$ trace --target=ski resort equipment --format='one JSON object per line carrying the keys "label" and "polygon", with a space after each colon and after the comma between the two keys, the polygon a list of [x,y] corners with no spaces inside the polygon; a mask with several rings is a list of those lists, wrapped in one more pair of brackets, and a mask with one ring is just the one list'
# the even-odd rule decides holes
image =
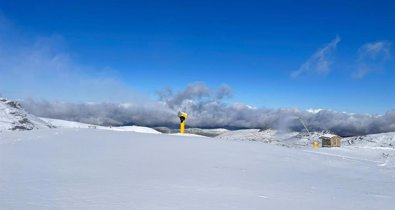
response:
{"label": "ski resort equipment", "polygon": [[185,120],[186,120],[188,115],[186,113],[182,112],[178,112],[178,116],[180,119],[180,133],[183,134],[185,133]]}
{"label": "ski resort equipment", "polygon": [[308,133],[310,140],[314,141],[313,142],[313,145],[314,149],[318,149],[319,145],[318,141],[317,141],[313,139],[311,134],[304,122],[299,116],[298,118],[299,120],[304,127]]}
{"label": "ski resort equipment", "polygon": [[320,144],[316,141],[313,141],[313,145],[314,149],[318,149],[319,145]]}

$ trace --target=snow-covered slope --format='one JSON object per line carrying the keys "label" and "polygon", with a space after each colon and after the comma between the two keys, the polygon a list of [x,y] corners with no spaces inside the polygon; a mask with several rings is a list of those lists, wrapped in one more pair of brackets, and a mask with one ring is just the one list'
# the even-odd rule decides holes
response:
{"label": "snow-covered slope", "polygon": [[2,98],[0,98],[0,131],[5,130],[29,130],[43,128],[51,128],[51,125],[32,115],[23,110],[23,109],[18,102],[13,101]]}
{"label": "snow-covered slope", "polygon": [[[307,133],[293,132],[284,132],[272,129],[268,129],[264,130],[260,129],[244,129],[240,130],[229,131],[215,137],[219,139],[232,140],[240,140],[257,141],[267,143],[277,144],[285,146],[303,146],[310,145],[312,142]],[[312,133],[312,139],[318,139],[321,133]]]}
{"label": "snow-covered slope", "polygon": [[229,131],[229,130],[222,128],[211,129],[197,128],[189,128],[184,132],[191,134],[202,135],[200,136],[214,137],[220,135]]}
{"label": "snow-covered slope", "polygon": [[[334,136],[326,131],[316,132],[311,132],[311,138],[307,132],[281,132],[277,130],[269,129],[265,130],[255,129],[244,129],[240,130],[229,131],[215,137],[219,139],[232,140],[240,140],[257,141],[261,142],[277,144],[285,146],[311,146],[313,140],[320,141],[320,137],[327,136]],[[374,134],[363,136],[358,136],[345,138],[344,137],[342,141],[344,146],[350,146],[362,148],[368,148],[395,149],[395,132],[388,133]]]}
{"label": "snow-covered slope", "polygon": [[[341,148],[326,149],[322,148],[317,152],[322,154],[323,150],[326,155],[329,150],[331,155],[347,157],[351,155],[353,159],[361,160],[372,159],[382,162],[383,165],[390,167],[395,168],[395,132],[390,133],[374,134],[371,135],[343,138]],[[269,130],[249,129],[242,130],[230,131],[216,137],[217,139],[230,140],[242,140],[255,141],[295,148],[303,149],[312,147],[313,140],[318,141],[321,145],[320,138],[322,136],[332,136],[327,131],[319,132],[311,132],[311,138],[307,132],[280,132],[276,130],[268,129]]]}
{"label": "snow-covered slope", "polygon": [[345,138],[343,142],[347,144],[352,145],[356,147],[367,148],[371,148],[375,147],[386,148],[390,149],[391,148],[395,150],[395,132],[388,132],[390,133],[373,134],[364,136],[360,136]]}
{"label": "snow-covered slope", "polygon": [[46,118],[39,118],[42,120],[55,126],[59,128],[88,128],[106,130],[119,131],[123,131],[136,132],[145,133],[160,134],[160,132],[159,132],[154,129],[148,127],[138,126],[132,125],[134,126],[126,126],[114,127],[100,126],[89,124],[77,122],[63,120]]}
{"label": "snow-covered slope", "polygon": [[270,129],[266,130],[254,129],[242,129],[240,130],[229,131],[217,136],[217,138],[229,140],[240,140],[259,141],[266,142],[268,143],[274,140],[274,136],[276,135],[277,131]]}
{"label": "snow-covered slope", "polygon": [[58,128],[93,128],[97,127],[95,125],[83,123],[71,121],[57,119],[45,118],[40,117],[40,119],[48,123],[57,127]]}
{"label": "snow-covered slope", "polygon": [[[222,128],[212,128],[214,129],[208,128],[187,128],[186,130],[185,128],[185,133],[190,134],[194,134],[202,136],[210,137],[214,137],[220,135],[224,133],[229,132],[229,130]],[[153,129],[160,131],[161,133],[174,134],[179,133],[181,129],[177,128],[177,129],[165,127],[156,127]]]}
{"label": "snow-covered slope", "polygon": [[337,154],[338,150],[326,149],[315,150],[308,148],[301,149],[282,147],[250,141],[214,141],[209,138],[146,134],[131,132],[118,132],[107,130],[58,128],[60,129],[44,129],[27,132],[0,132],[0,209],[37,210],[69,209],[88,210],[129,209],[175,210],[180,209],[218,210],[241,209],[245,210],[276,209],[280,210],[339,209],[369,209],[392,210],[395,205],[395,169],[384,165],[381,159],[359,158],[364,151],[356,150],[351,153],[344,150],[344,154]]}

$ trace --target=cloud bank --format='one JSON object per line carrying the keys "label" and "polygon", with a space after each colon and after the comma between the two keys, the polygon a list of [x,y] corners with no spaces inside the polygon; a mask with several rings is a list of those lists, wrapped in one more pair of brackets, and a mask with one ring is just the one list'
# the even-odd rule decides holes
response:
{"label": "cloud bank", "polygon": [[318,75],[324,75],[328,74],[330,70],[330,66],[332,62],[331,57],[336,48],[338,44],[341,40],[339,36],[337,36],[337,37],[325,46],[314,53],[297,71],[292,72],[291,77],[293,78],[297,78],[303,75],[315,74]]}
{"label": "cloud bank", "polygon": [[264,129],[271,128],[277,129],[301,131],[303,127],[297,118],[303,118],[310,130],[329,130],[343,136],[360,135],[375,133],[395,131],[395,110],[388,111],[384,116],[342,113],[329,110],[312,111],[308,111],[296,109],[278,109],[256,108],[240,103],[228,104],[223,101],[223,95],[229,96],[232,91],[230,87],[225,85],[216,90],[212,90],[203,83],[193,83],[183,90],[176,92],[169,88],[159,92],[159,100],[143,104],[123,103],[73,103],[51,102],[40,100],[29,99],[22,102],[25,109],[34,114],[43,117],[55,118],[104,125],[129,125],[133,124],[145,126],[158,126],[177,127],[179,121],[177,117],[177,111],[184,111],[188,113],[188,119],[187,126],[193,127],[210,128],[260,128]]}

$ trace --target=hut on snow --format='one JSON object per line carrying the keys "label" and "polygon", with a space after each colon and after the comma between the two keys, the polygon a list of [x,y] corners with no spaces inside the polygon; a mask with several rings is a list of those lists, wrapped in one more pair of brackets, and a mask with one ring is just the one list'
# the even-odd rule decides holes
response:
{"label": "hut on snow", "polygon": [[330,134],[326,134],[320,137],[320,138],[322,142],[322,147],[340,147],[341,145],[341,137],[336,135]]}

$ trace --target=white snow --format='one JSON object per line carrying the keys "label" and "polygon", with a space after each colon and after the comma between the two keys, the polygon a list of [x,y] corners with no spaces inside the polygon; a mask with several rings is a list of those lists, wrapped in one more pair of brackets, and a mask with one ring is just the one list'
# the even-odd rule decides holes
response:
{"label": "white snow", "polygon": [[127,131],[131,132],[148,133],[155,134],[159,134],[161,133],[153,129],[148,127],[138,126],[132,125],[134,126],[128,126],[112,127],[108,127],[98,126],[98,129],[112,130],[115,131]]}
{"label": "white snow", "polygon": [[63,120],[46,118],[39,118],[46,122],[51,124],[59,128],[88,128],[106,130],[119,131],[138,132],[143,133],[147,133],[160,134],[160,132],[159,132],[154,129],[148,127],[138,126],[132,125],[134,126],[121,126],[117,127],[111,126],[112,127],[106,126],[101,126],[83,123],[76,122]]}
{"label": "white snow", "polygon": [[27,132],[16,131],[0,133],[0,209],[11,210],[37,209],[42,210],[64,209],[83,210],[134,209],[170,210],[187,209],[208,210],[235,209],[239,210],[260,209],[298,210],[321,209],[372,209],[389,210],[395,207],[395,168],[388,166],[384,160],[374,155],[365,155],[366,150],[354,147],[329,149],[324,147],[314,151],[311,147],[291,148],[251,141],[221,141],[208,138],[186,136],[160,135],[97,129],[58,128],[35,130]]}
{"label": "white snow", "polygon": [[244,129],[240,130],[230,131],[217,136],[217,138],[231,140],[249,140],[256,141],[258,140],[262,141],[269,142],[273,139],[272,138],[276,133],[276,131],[274,130],[269,129],[264,131],[260,131],[259,129]]}
{"label": "white snow", "polygon": [[[391,133],[372,134],[372,135],[343,138],[341,148],[332,148],[326,151],[324,148],[320,148],[320,152],[328,151],[324,154],[328,154],[345,157],[350,155],[355,159],[361,160],[372,159],[376,161],[382,162],[384,166],[395,168],[395,132],[389,132]],[[265,130],[253,129],[247,129],[243,130],[239,130],[226,132],[216,137],[216,139],[227,140],[252,141],[256,141],[278,145],[287,147],[303,149],[307,148],[311,148],[314,140],[319,142],[320,145],[321,143],[320,137],[332,137],[336,135],[325,132],[311,132],[311,138],[307,132],[282,132],[270,129]]]}
{"label": "white snow", "polygon": [[179,136],[183,136],[196,137],[200,137],[204,138],[207,136],[197,135],[199,134],[184,133],[185,134],[177,133],[172,133],[167,135]]}
{"label": "white snow", "polygon": [[[268,143],[280,143],[282,144],[288,142],[293,142],[291,143],[296,144],[300,143],[294,138],[300,133],[296,132],[282,132],[272,129],[263,130],[259,129],[242,129],[240,130],[229,131],[219,135],[215,138],[229,140],[239,140],[258,141]],[[302,141],[309,141],[307,136],[304,140],[302,137]]]}
{"label": "white snow", "polygon": [[212,137],[217,136],[224,133],[229,132],[229,130],[222,128],[207,129],[199,128],[188,128],[187,130],[186,128],[186,133],[190,133],[199,135]]}
{"label": "white snow", "polygon": [[324,134],[322,135],[321,136],[321,137],[330,138],[337,136],[333,134]]}
{"label": "white snow", "polygon": [[0,132],[7,130],[29,130],[43,128],[48,128],[52,126],[46,123],[38,118],[30,114],[23,110],[21,106],[15,101],[8,100],[4,98],[0,98]]}
{"label": "white snow", "polygon": [[390,133],[373,134],[364,136],[360,136],[345,138],[344,141],[346,143],[352,145],[356,147],[365,148],[373,148],[377,147],[382,148],[390,148],[395,149],[395,132],[388,132]]}
{"label": "white snow", "polygon": [[56,119],[47,118],[43,118],[41,117],[40,119],[55,126],[55,127],[62,128],[94,128],[95,126],[95,125],[83,123],[71,121]]}

